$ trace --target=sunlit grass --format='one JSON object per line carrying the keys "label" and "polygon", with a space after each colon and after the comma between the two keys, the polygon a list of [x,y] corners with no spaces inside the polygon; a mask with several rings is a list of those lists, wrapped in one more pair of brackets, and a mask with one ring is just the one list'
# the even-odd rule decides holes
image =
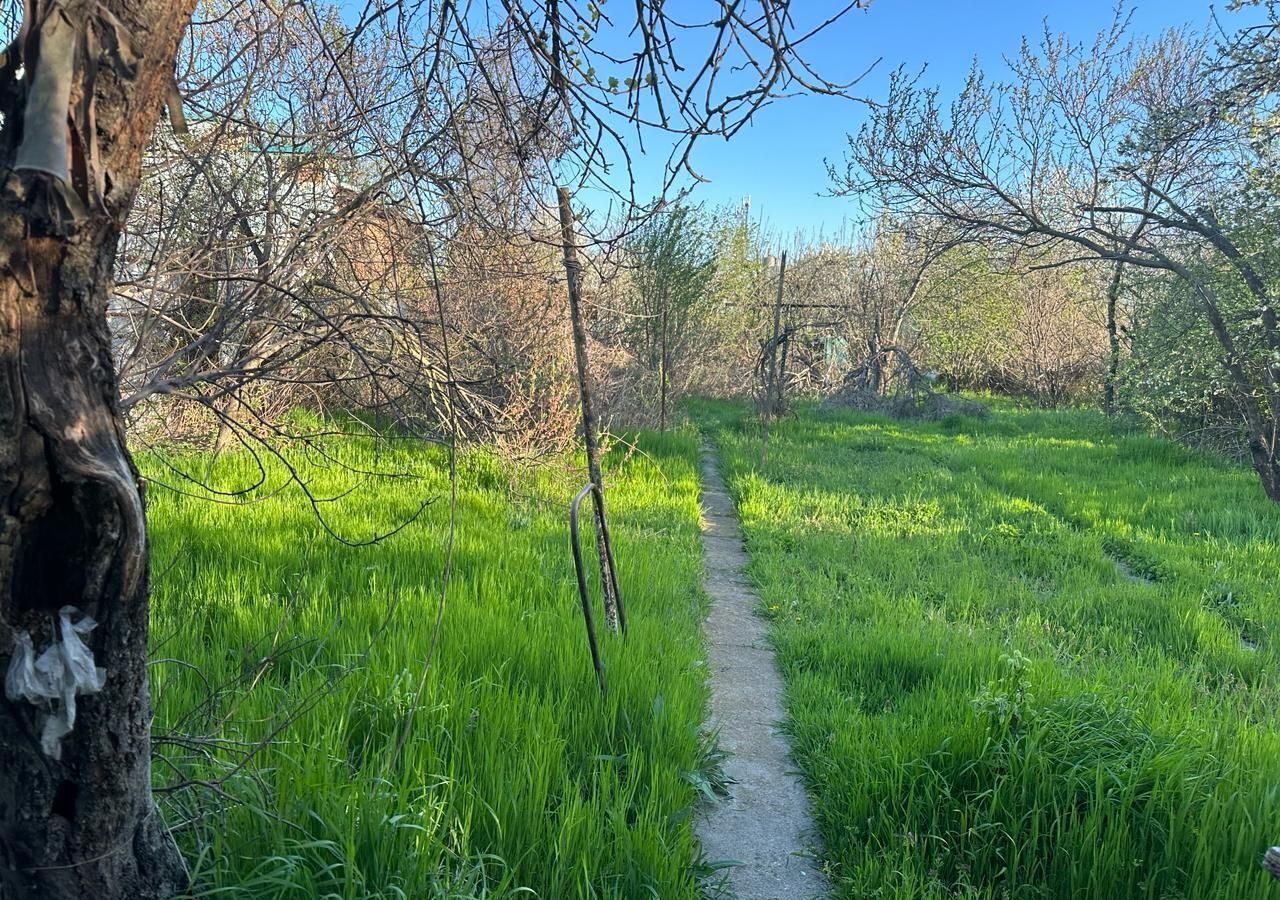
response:
{"label": "sunlit grass", "polygon": [[[579,459],[519,468],[479,450],[461,458],[458,526],[442,636],[402,751],[394,752],[416,697],[444,569],[449,513],[446,459],[442,451],[407,441],[377,450],[370,440],[332,440],[333,462],[313,452],[299,470],[317,497],[338,498],[317,506],[338,535],[357,542],[399,525],[430,500],[422,516],[392,537],[368,547],[348,547],[328,535],[296,487],[281,489],[283,472],[269,465],[267,483],[230,506],[151,487],[149,508],[153,542],[152,678],[157,734],[179,736],[157,744],[156,782],[163,790],[190,780],[217,779],[222,796],[200,787],[162,793],[165,811],[194,869],[196,896],[257,898],[596,897],[696,897],[699,858],[689,819],[708,753],[699,731],[704,705],[695,438],[687,432],[664,438],[642,435],[638,454],[618,448],[607,461],[615,540],[630,627],[628,638],[603,640],[610,693],[602,700],[590,667],[566,533],[567,502],[583,479]],[[257,473],[246,453],[221,456],[208,479],[225,491],[253,482]],[[139,461],[147,474],[171,484],[184,483],[154,454]],[[268,742],[243,771],[234,769],[240,743]],[[177,466],[204,477],[207,459],[184,457]],[[350,468],[399,473],[399,477],[363,479]]]}
{"label": "sunlit grass", "polygon": [[1266,501],[1251,472],[1110,424],[1094,413],[998,409],[988,421],[957,418],[914,426],[876,417],[806,411],[775,426],[763,471],[757,433],[740,407],[707,404],[694,410],[719,444],[726,479],[740,507],[757,584],[787,682],[789,725],[842,896],[892,898],[1280,898],[1280,891],[1257,864],[1280,833],[1280,671],[1280,511]]}

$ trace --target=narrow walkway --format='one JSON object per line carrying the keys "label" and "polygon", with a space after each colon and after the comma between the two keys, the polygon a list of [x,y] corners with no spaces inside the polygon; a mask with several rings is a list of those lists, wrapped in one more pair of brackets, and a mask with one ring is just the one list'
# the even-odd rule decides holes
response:
{"label": "narrow walkway", "polygon": [[705,805],[696,827],[708,860],[738,860],[728,874],[729,887],[740,900],[808,900],[826,895],[827,885],[810,854],[814,834],[807,795],[790,759],[788,741],[778,730],[783,717],[782,686],[766,636],[768,625],[753,613],[759,600],[742,572],[747,562],[736,512],[719,475],[714,450],[703,447],[701,501],[705,520],[703,540],[707,591],[712,604],[705,626],[712,689],[710,726],[719,729],[721,748],[730,754],[724,765],[731,794],[718,803]]}

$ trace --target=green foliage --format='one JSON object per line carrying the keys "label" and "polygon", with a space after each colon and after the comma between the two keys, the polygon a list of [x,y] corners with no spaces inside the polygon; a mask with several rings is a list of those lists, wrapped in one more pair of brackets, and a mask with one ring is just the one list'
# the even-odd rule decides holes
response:
{"label": "green foliage", "polygon": [[924,333],[927,350],[924,360],[928,366],[949,375],[961,383],[976,384],[989,376],[994,360],[1004,359],[1011,353],[1015,337],[1017,302],[1011,290],[1010,279],[997,270],[986,249],[977,245],[965,245],[949,250],[927,276],[923,291],[925,299],[917,314],[920,329]]}
{"label": "green foliage", "polygon": [[[567,540],[566,504],[582,479],[580,462],[562,457],[538,468],[520,468],[478,449],[462,455],[456,546],[442,635],[420,703],[414,702],[431,635],[448,539],[447,473],[442,452],[409,441],[389,448],[351,439],[331,441],[302,471],[331,525],[348,540],[363,539],[402,522],[430,498],[424,514],[396,535],[370,547],[348,547],[330,538],[295,491],[277,492],[283,474],[269,467],[267,483],[232,506],[150,488],[154,582],[152,670],[161,801],[194,870],[194,896],[223,898],[634,897],[694,898],[703,868],[691,830],[692,804],[719,783],[715,745],[700,733],[705,697],[702,674],[700,556],[694,437],[685,432],[640,438],[638,453],[619,448],[606,459],[621,584],[630,611],[627,639],[602,639],[610,691],[603,701],[592,676]],[[257,471],[245,454],[224,453],[209,476],[224,491],[253,483]],[[147,455],[139,461],[152,478],[174,481],[169,462],[202,473],[208,460]],[[268,743],[243,770],[235,767],[246,741]],[[351,471],[398,471],[400,477],[368,480]],[[399,755],[394,750],[412,712],[412,727]],[[221,794],[191,784],[217,780]]]}
{"label": "green foliage", "polygon": [[1083,396],[1096,397],[1105,354],[1103,287],[1090,281],[1098,272],[1082,266],[1052,265],[1062,257],[1051,252],[1027,253],[1005,259],[990,247],[969,243],[948,250],[926,273],[913,323],[921,332],[920,364],[946,376],[951,383],[967,389],[984,388],[1032,398],[1045,405],[1055,405]]}
{"label": "green foliage", "polygon": [[712,236],[716,255],[715,274],[707,289],[709,297],[706,323],[709,338],[702,352],[694,382],[701,389],[723,396],[735,395],[750,389],[753,384],[750,374],[759,350],[759,342],[766,329],[769,304],[765,302],[768,289],[764,250],[759,223],[751,221],[740,207],[729,207],[717,211],[713,218]]}
{"label": "green foliage", "polygon": [[708,287],[715,274],[716,264],[715,247],[701,208],[677,204],[647,220],[627,241],[627,252],[633,265],[634,305],[629,331],[631,344],[653,372],[683,361],[697,330],[697,320],[706,304]]}
{"label": "green foliage", "polygon": [[[1213,333],[1199,298],[1183,279],[1130,275],[1135,299],[1129,354],[1121,367],[1118,390],[1121,403],[1151,427],[1186,440],[1242,457],[1247,433],[1239,402],[1241,389],[1225,367],[1223,350]],[[1209,285],[1230,328],[1238,362],[1251,384],[1265,384],[1267,366],[1280,364],[1259,321],[1257,303],[1234,272],[1201,263],[1196,276]],[[1259,252],[1253,261],[1261,264],[1266,255]]]}
{"label": "green foliage", "polygon": [[773,429],[767,467],[759,469],[758,436],[740,407],[703,403],[693,412],[714,434],[745,528],[752,567],[784,675],[794,752],[810,788],[840,897],[855,898],[1276,898],[1280,889],[1258,865],[1280,808],[1280,738],[1275,730],[1280,646],[1280,512],[1262,495],[1252,474],[1160,440],[1116,428],[1094,412],[1032,412],[1004,404],[988,419],[909,425],[866,415],[801,413]]}
{"label": "green foliage", "polygon": [[752,327],[759,316],[761,281],[765,274],[764,253],[758,224],[749,220],[742,209],[726,208],[716,214],[712,231],[716,260],[714,277],[708,289],[721,317],[733,320],[747,319]]}

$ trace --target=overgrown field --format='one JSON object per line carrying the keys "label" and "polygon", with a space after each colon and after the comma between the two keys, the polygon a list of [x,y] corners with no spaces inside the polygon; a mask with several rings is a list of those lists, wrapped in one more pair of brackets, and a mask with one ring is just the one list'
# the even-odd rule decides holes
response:
{"label": "overgrown field", "polygon": [[[590,665],[567,540],[566,505],[583,479],[579,459],[519,468],[479,451],[461,456],[456,542],[443,629],[420,702],[413,704],[429,648],[448,541],[449,503],[445,454],[410,442],[376,451],[369,441],[336,440],[301,464],[324,516],[343,538],[358,541],[407,521],[427,498],[433,501],[413,524],[372,547],[348,547],[327,534],[297,487],[282,489],[283,469],[270,466],[265,484],[230,505],[174,493],[152,483],[149,493],[153,541],[153,687],[161,800],[194,869],[197,896],[223,898],[696,897],[699,862],[689,814],[710,766],[699,729],[704,706],[695,438],[688,432],[663,439],[646,435],[636,453],[617,448],[606,462],[622,590],[629,605],[630,635],[603,641],[610,694],[602,702]],[[140,461],[150,478],[193,491],[168,463],[203,477],[207,460],[149,455]],[[220,457],[210,480],[225,492],[253,483],[258,473],[244,453]],[[365,479],[351,469],[398,472],[400,477]],[[266,746],[242,767],[243,750],[258,741]],[[413,711],[407,741],[395,751]]]}
{"label": "overgrown field", "polygon": [[752,562],[788,686],[790,725],[800,766],[807,777],[841,896],[889,898],[1280,898],[1280,890],[1258,866],[1263,850],[1280,839],[1280,512],[1263,498],[1252,472],[1205,458],[1154,438],[1117,431],[1096,414],[1004,410],[983,421],[960,418],[913,426],[857,414],[803,413],[776,426],[762,471],[757,431],[737,408],[707,405],[699,413],[718,439],[728,483],[739,504]]}

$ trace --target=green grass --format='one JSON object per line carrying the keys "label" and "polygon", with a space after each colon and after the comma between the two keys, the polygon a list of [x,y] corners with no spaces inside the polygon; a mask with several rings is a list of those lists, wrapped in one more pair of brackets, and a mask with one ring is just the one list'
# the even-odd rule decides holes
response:
{"label": "green grass", "polygon": [[[689,816],[713,756],[699,730],[704,707],[695,439],[686,433],[641,438],[642,453],[613,452],[606,464],[621,585],[629,610],[630,634],[603,640],[610,691],[602,701],[590,667],[567,539],[566,504],[583,479],[578,459],[516,469],[479,450],[462,455],[457,536],[442,637],[403,753],[393,753],[417,692],[444,567],[448,517],[447,469],[442,451],[407,442],[390,449],[361,440],[330,441],[326,455],[310,453],[300,469],[318,497],[325,518],[345,539],[360,540],[410,519],[425,498],[435,500],[413,524],[373,547],[347,547],[329,536],[297,488],[285,489],[279,465],[245,501],[229,505],[149,487],[153,547],[152,674],[159,756],[155,771],[164,811],[194,869],[196,896],[225,898],[696,897],[701,869]],[[256,471],[246,454],[221,456],[211,478],[223,490],[254,482]],[[153,480],[184,484],[161,455],[150,454],[139,462]],[[403,477],[362,479],[346,467],[399,472]],[[267,741],[248,766],[237,769],[244,745]],[[189,456],[175,461],[190,472],[204,472],[206,460]]]}
{"label": "green grass", "polygon": [[761,471],[758,432],[741,408],[706,403],[693,411],[717,440],[727,482],[739,506],[758,587],[783,669],[794,749],[811,789],[839,896],[862,898],[1276,898],[1280,890],[1258,866],[1264,848],[1280,841],[1280,578],[1280,510],[1265,500],[1253,474],[1152,438],[1115,429],[1097,414],[1081,411],[1054,413],[1002,408],[985,421],[954,418],[931,424],[905,424],[875,417],[805,411],[774,426],[767,464]]}

